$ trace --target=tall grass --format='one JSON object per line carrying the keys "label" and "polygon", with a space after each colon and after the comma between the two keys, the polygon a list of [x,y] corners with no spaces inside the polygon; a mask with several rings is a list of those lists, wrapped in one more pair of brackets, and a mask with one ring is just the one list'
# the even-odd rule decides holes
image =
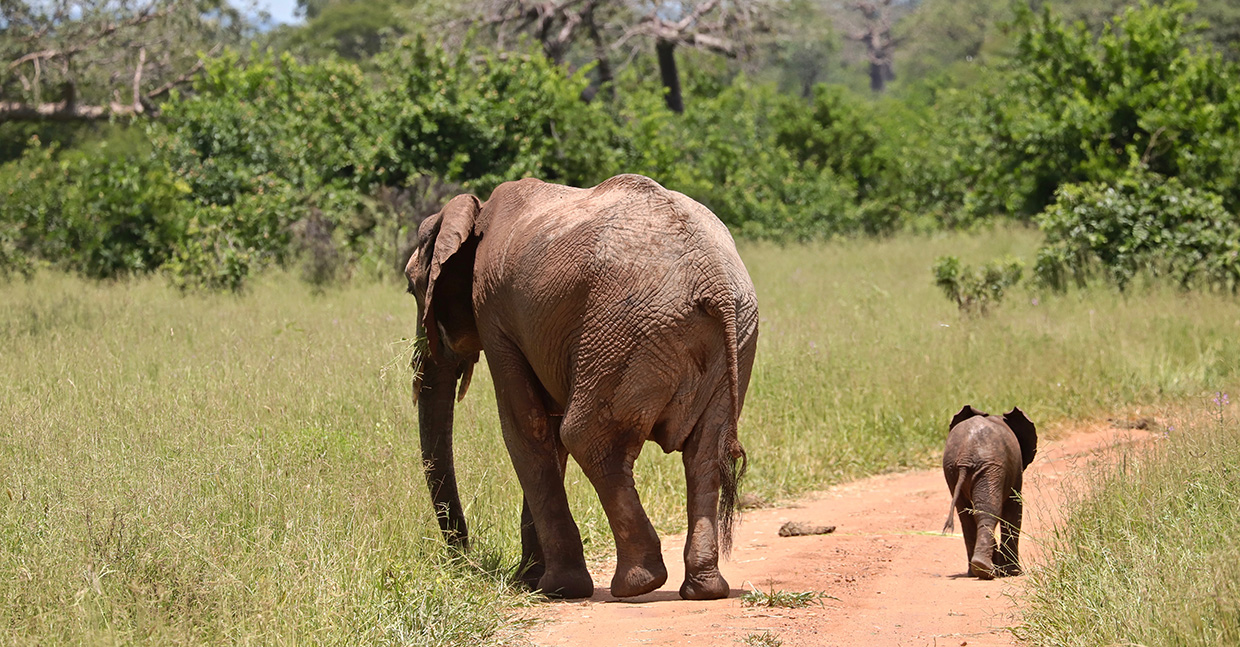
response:
{"label": "tall grass", "polygon": [[[489,375],[483,367],[457,411],[457,458],[464,502],[477,548],[467,560],[450,560],[437,535],[422,477],[408,362],[416,306],[400,285],[358,285],[317,294],[288,275],[270,275],[242,296],[181,296],[156,279],[102,285],[47,273],[0,289],[0,644],[131,642],[157,643],[500,644],[520,630],[522,595],[509,587],[502,572],[517,560],[520,492],[500,437]],[[1008,252],[1029,258],[1037,240],[1029,231],[1005,231],[786,248],[746,244],[741,251],[757,285],[762,313],[759,353],[740,432],[752,460],[747,487],[768,498],[786,496],[865,473],[934,463],[950,414],[966,402],[994,411],[1017,404],[1041,425],[1145,403],[1178,401],[1235,381],[1240,358],[1240,322],[1234,298],[1146,288],[1123,296],[1098,288],[1055,298],[1017,293],[985,319],[963,319],[933,286],[929,268],[936,256],[952,253],[971,263]],[[681,459],[650,449],[640,458],[636,473],[643,500],[660,531],[683,530],[685,512]],[[573,467],[568,476],[571,503],[591,555],[606,555],[613,547],[607,522],[585,477]]]}
{"label": "tall grass", "polygon": [[867,241],[814,248],[747,247],[744,256],[758,288],[762,318],[761,341],[750,398],[744,411],[743,440],[754,456],[752,487],[778,496],[883,469],[935,464],[952,414],[966,402],[992,412],[1018,405],[1044,430],[1057,421],[1100,415],[1135,404],[1154,404],[1192,396],[1237,380],[1240,369],[1240,309],[1234,297],[1149,288],[1125,295],[1100,287],[1057,297],[1017,290],[989,317],[964,317],[932,284],[929,268],[935,257],[952,252],[970,263],[1008,254],[1030,259],[1037,242],[1035,233],[1019,230],[964,236]]}
{"label": "tall grass", "polygon": [[391,286],[364,286],[317,299],[297,281],[281,276],[243,296],[180,297],[157,281],[103,285],[44,275],[32,283],[12,283],[0,297],[0,626],[0,644],[117,643],[503,644],[522,621],[510,608],[525,600],[495,575],[501,559],[483,542],[470,564],[448,559],[427,508],[401,337],[412,326],[412,304]]}
{"label": "tall grass", "polygon": [[1128,645],[1206,646],[1240,644],[1240,455],[1240,421],[1228,405],[1219,405],[1208,415],[1174,421],[1166,439],[1156,447],[1135,453],[1112,468],[1094,474],[1077,494],[1072,511],[1047,539],[1047,563],[1031,572],[1022,637],[1030,644],[1051,646]]}

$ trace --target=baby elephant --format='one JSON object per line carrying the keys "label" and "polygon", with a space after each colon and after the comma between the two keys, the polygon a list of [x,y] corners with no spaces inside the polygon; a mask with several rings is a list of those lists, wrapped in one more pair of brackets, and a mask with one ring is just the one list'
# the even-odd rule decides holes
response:
{"label": "baby elephant", "polygon": [[[969,562],[969,574],[984,579],[1019,574],[1018,545],[1023,505],[1020,498],[1023,471],[1035,457],[1037,440],[1035,426],[1018,407],[1001,416],[992,416],[966,405],[952,419],[943,459],[944,474],[952,494],[952,507],[959,514]],[[998,520],[1003,522],[1000,545],[996,550],[995,531]],[[953,531],[953,518],[950,510],[943,532]]]}

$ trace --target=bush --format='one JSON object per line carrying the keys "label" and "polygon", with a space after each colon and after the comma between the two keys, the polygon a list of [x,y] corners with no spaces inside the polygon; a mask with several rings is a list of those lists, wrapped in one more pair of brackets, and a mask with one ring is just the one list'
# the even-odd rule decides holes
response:
{"label": "bush", "polygon": [[790,108],[772,85],[755,85],[741,75],[726,85],[712,84],[709,92],[700,93],[682,116],[665,110],[661,96],[652,90],[632,89],[624,93],[619,114],[619,133],[626,153],[624,164],[614,171],[643,173],[703,203],[739,236],[783,241],[820,239],[865,229],[854,178],[836,173],[828,162],[808,155],[804,160],[778,142],[777,125]]}
{"label": "bush", "polygon": [[976,269],[963,265],[956,256],[945,256],[938,258],[932,268],[936,284],[950,300],[954,301],[962,313],[986,315],[991,305],[998,305],[1009,288],[1018,284],[1023,274],[1023,264],[1017,259],[1005,259],[990,262]]}
{"label": "bush", "polygon": [[55,146],[42,147],[36,140],[19,161],[6,167],[3,181],[6,197],[0,210],[0,262],[27,273],[37,257],[52,265],[93,278],[106,278],[153,271],[162,265],[183,233],[182,207],[190,187],[150,153],[112,154],[107,141],[65,153]]}
{"label": "bush", "polygon": [[1137,170],[1113,183],[1067,184],[1059,190],[1055,204],[1037,219],[1047,238],[1037,257],[1036,273],[1040,280],[1053,288],[1064,289],[1070,280],[1081,283],[1097,272],[1123,290],[1141,271],[1169,277],[1185,288],[1200,284],[1234,290],[1240,287],[1240,218],[1224,209],[1221,197],[1211,192],[1188,188],[1179,180]]}
{"label": "bush", "polygon": [[818,166],[828,168],[837,176],[848,178],[856,188],[856,199],[861,201],[873,196],[878,188],[877,184],[889,165],[882,139],[874,124],[874,112],[842,87],[820,84],[814,87],[812,100],[807,107],[798,98],[781,95],[773,121],[776,142],[802,163],[812,162]]}
{"label": "bush", "polygon": [[1023,8],[1009,80],[1003,89],[983,97],[985,119],[978,122],[984,133],[971,208],[984,214],[999,211],[1025,216],[1041,212],[1064,183],[1114,182],[1137,163],[1164,177],[1180,177],[1186,184],[1222,195],[1226,208],[1240,210],[1240,94],[1237,68],[1201,41],[1197,29],[1186,22],[1191,5],[1181,1],[1151,6],[1145,3],[1122,12],[1096,36],[1083,24],[1067,25],[1046,8],[1039,17]]}

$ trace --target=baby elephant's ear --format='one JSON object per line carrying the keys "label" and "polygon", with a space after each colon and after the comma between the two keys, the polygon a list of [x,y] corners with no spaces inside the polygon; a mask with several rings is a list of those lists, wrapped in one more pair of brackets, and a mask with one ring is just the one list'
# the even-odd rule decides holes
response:
{"label": "baby elephant's ear", "polygon": [[990,414],[977,410],[970,405],[965,405],[961,410],[954,415],[950,423],[949,430],[964,421],[972,417],[981,416],[985,417]]}
{"label": "baby elephant's ear", "polygon": [[1021,449],[1022,459],[1022,468],[1027,467],[1035,457],[1037,446],[1037,435],[1035,426],[1019,408],[1015,407],[1003,416],[1004,421],[1017,437]]}

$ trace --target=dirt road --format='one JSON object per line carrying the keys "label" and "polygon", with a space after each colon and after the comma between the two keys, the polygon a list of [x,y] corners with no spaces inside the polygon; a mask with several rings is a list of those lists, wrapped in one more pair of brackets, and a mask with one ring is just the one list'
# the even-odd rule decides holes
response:
{"label": "dirt road", "polygon": [[[967,564],[961,535],[940,535],[951,499],[940,469],[874,477],[836,487],[785,507],[747,511],[736,533],[731,560],[720,566],[734,590],[728,599],[706,602],[680,601],[677,591],[683,579],[683,535],[664,538],[663,554],[670,573],[667,584],[660,590],[621,603],[607,593],[613,565],[593,568],[597,593],[588,601],[550,603],[537,611],[547,622],[536,628],[531,640],[538,646],[742,645],[747,637],[768,632],[788,647],[846,645],[900,646],[947,645],[991,646],[1016,644],[1009,628],[1018,621],[1012,594],[1021,590],[1025,576],[987,581],[966,577]],[[1065,433],[1063,440],[1042,442],[1037,458],[1025,475],[1026,512],[1021,546],[1024,559],[1038,558],[1037,540],[1053,521],[1066,478],[1092,460],[1114,460],[1116,446],[1150,439],[1153,434],[1098,425]],[[753,587],[791,591],[824,591],[830,598],[804,609],[743,608],[738,597]],[[834,534],[784,538],[776,533],[789,520],[838,526]]]}

